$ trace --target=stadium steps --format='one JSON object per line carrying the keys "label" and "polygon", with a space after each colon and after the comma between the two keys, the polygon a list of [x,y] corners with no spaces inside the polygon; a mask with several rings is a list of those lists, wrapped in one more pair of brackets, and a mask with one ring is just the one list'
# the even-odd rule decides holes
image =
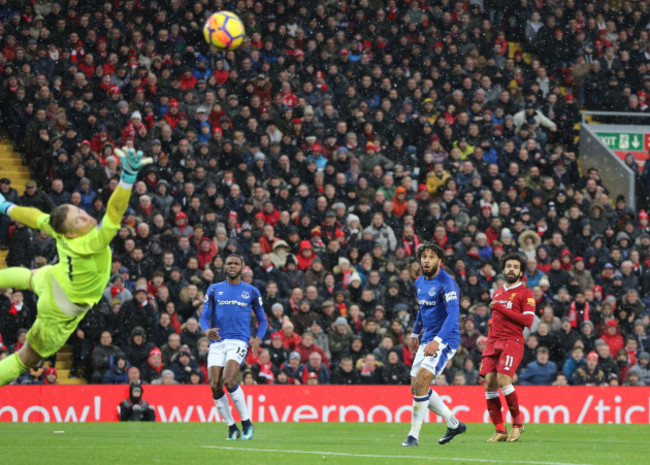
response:
{"label": "stadium steps", "polygon": [[[26,182],[30,180],[31,176],[28,168],[23,165],[20,153],[15,151],[12,143],[8,139],[4,138],[0,141],[0,177],[7,177],[12,181],[12,185],[22,196]],[[8,253],[8,250],[0,250],[0,270],[7,267],[5,260]]]}
{"label": "stadium steps", "polygon": [[[15,151],[11,141],[3,137],[0,141],[0,177],[6,177],[12,180],[12,186],[22,195],[27,181],[31,180],[31,176],[28,168],[23,165],[20,153]],[[70,378],[69,374],[72,367],[72,349],[70,345],[64,345],[56,355],[56,362],[55,367],[57,371],[59,384],[64,385],[73,385],[86,384],[85,378]],[[8,250],[0,250],[0,269],[6,268],[6,264],[5,260],[8,253]]]}
{"label": "stadium steps", "polygon": [[56,355],[56,363],[55,367],[58,375],[58,384],[63,385],[78,385],[87,384],[85,378],[70,378],[69,374],[72,367],[72,347],[66,343],[59,351]]}

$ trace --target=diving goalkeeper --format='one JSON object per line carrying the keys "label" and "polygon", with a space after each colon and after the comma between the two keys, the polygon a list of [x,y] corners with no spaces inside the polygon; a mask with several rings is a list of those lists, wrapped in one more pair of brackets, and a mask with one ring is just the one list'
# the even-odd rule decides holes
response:
{"label": "diving goalkeeper", "polygon": [[49,357],[60,349],[85,315],[101,298],[110,276],[112,255],[109,244],[121,226],[121,219],[128,206],[133,184],[140,169],[153,161],[143,158],[142,152],[126,148],[115,151],[122,161],[123,169],[119,185],[110,197],[105,215],[99,223],[85,211],[71,204],[64,204],[54,209],[49,215],[35,208],[18,206],[8,201],[0,194],[0,212],[27,226],[47,232],[56,239],[59,263],[34,270],[18,267],[0,270],[0,287],[32,290],[38,296],[37,318],[27,334],[27,342],[20,350],[0,362],[0,386],[6,385],[41,360]]}

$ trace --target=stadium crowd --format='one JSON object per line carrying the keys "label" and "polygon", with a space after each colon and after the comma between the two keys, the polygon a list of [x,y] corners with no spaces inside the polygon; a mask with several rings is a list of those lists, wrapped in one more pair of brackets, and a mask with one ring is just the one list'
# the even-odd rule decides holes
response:
{"label": "stadium crowd", "polygon": [[[101,302],[90,311],[71,339],[75,364],[71,373],[94,383],[205,383],[208,342],[198,324],[206,286],[224,279],[224,256],[236,252],[246,257],[243,279],[261,289],[270,327],[258,359],[249,354],[242,369],[243,384],[408,384],[413,354],[406,348],[417,310],[413,284],[421,269],[414,252],[421,241],[434,240],[446,250],[445,267],[460,284],[462,346],[437,384],[480,384],[477,371],[490,323],[489,296],[503,282],[499,258],[515,250],[527,258],[525,279],[535,295],[537,319],[527,335],[518,384],[639,385],[650,384],[650,244],[646,192],[650,192],[650,167],[639,170],[632,156],[626,161],[638,172],[635,212],[624,197],[611,198],[598,173],[603,167],[581,166],[575,126],[580,120],[579,108],[647,113],[650,90],[650,6],[647,2],[572,0],[491,0],[209,1],[153,0],[98,1],[0,0],[0,109],[4,126],[33,176],[20,197],[9,178],[0,178],[0,192],[10,201],[47,211],[69,201],[100,220],[121,169],[113,148],[132,145],[156,161],[138,180],[123,225],[113,243],[112,277]],[[0,218],[0,246],[9,248],[8,266],[38,267],[58,260],[52,237]],[[20,347],[36,312],[32,293],[9,290],[0,297],[0,324],[4,354]],[[201,27],[207,15],[221,7],[239,13],[248,34],[238,51],[222,53],[204,43]],[[56,370],[42,367],[18,378],[17,383],[56,382]]]}

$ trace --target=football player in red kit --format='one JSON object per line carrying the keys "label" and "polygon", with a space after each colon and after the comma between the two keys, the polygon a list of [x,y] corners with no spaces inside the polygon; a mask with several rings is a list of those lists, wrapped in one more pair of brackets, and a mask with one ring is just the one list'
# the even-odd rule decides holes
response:
{"label": "football player in red kit", "polygon": [[[485,377],[485,383],[487,407],[491,419],[497,431],[487,442],[517,441],[524,429],[520,412],[517,394],[512,384],[512,377],[516,372],[523,357],[524,347],[523,328],[531,326],[534,320],[535,300],[532,291],[526,287],[522,280],[525,267],[525,259],[517,253],[504,256],[502,270],[507,283],[495,291],[489,307],[492,311],[492,321],[488,336],[488,343],[482,355],[480,374]],[[504,395],[513,420],[513,426],[508,435],[503,421],[499,388]]]}

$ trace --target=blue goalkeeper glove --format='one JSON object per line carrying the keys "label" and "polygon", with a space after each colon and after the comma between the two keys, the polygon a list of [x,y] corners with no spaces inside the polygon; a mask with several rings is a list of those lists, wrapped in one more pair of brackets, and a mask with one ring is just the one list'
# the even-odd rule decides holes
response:
{"label": "blue goalkeeper glove", "polygon": [[0,193],[0,213],[7,215],[8,214],[8,210],[15,205],[14,203],[6,200],[4,196]]}
{"label": "blue goalkeeper glove", "polygon": [[143,151],[136,151],[131,148],[124,147],[121,149],[115,149],[115,152],[120,159],[123,166],[123,171],[120,179],[129,184],[133,184],[137,180],[137,176],[142,167],[152,163],[154,159],[148,158],[143,158]]}

